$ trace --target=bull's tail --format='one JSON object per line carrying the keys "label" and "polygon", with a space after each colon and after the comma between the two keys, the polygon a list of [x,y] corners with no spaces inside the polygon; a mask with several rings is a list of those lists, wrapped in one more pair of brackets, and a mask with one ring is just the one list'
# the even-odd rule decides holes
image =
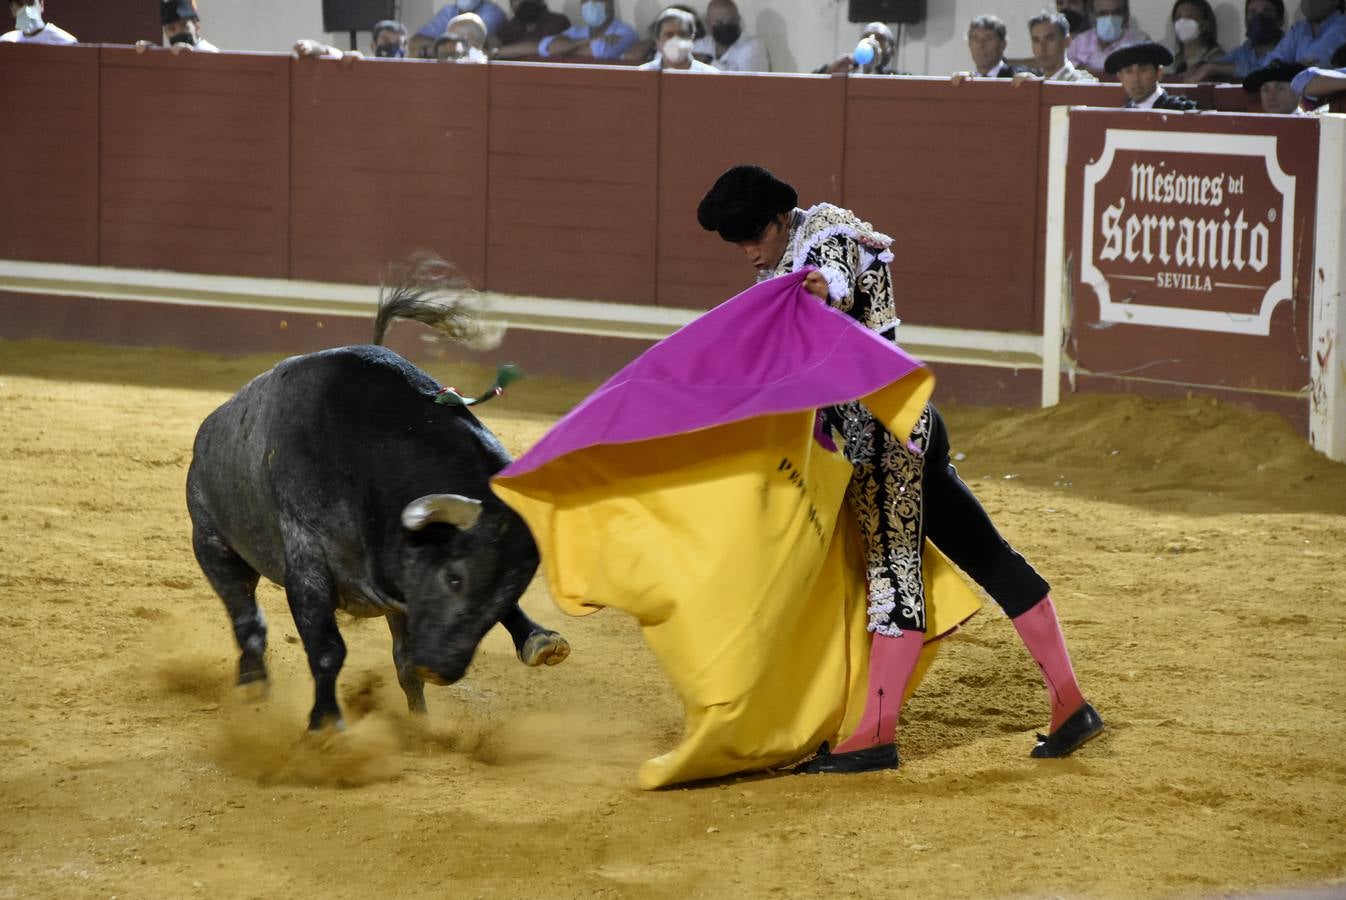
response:
{"label": "bull's tail", "polygon": [[498,345],[503,335],[503,327],[482,321],[479,294],[472,283],[450,263],[430,253],[420,253],[411,257],[392,273],[391,284],[385,283],[380,289],[378,310],[374,326],[373,343],[381,345],[395,319],[412,319],[436,329],[454,340],[485,350]]}

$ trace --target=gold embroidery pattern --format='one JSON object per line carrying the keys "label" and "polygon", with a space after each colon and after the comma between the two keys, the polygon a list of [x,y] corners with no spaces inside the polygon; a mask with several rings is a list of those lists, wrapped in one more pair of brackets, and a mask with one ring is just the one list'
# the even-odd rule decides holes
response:
{"label": "gold embroidery pattern", "polygon": [[[837,406],[829,419],[836,423],[845,441],[845,454],[855,470],[846,493],[866,547],[869,631],[896,637],[904,627],[924,632],[926,622],[921,565],[923,534],[922,474],[923,456],[930,429],[930,407],[923,411],[909,443],[888,432],[858,400]],[[875,332],[885,332],[897,324],[891,274],[888,265],[892,240],[847,210],[828,204],[819,204],[807,210],[793,211],[785,253],[773,272],[762,272],[761,279],[794,272],[806,264],[818,268],[828,281],[830,295],[828,303]]]}

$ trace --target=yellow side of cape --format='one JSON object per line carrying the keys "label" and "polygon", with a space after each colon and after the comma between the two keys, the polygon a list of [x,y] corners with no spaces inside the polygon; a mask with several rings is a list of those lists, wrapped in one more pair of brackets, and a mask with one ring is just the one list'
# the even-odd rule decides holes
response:
{"label": "yellow side of cape", "polygon": [[[869,648],[865,570],[859,536],[844,498],[852,468],[841,453],[825,451],[813,437],[814,412],[799,411],[626,445],[607,445],[575,452],[522,476],[496,480],[495,489],[529,524],[539,544],[551,595],[562,609],[578,616],[606,606],[624,610],[639,619],[644,636],[685,705],[686,735],[677,748],[642,765],[639,782],[647,788],[785,765],[850,734],[863,711]],[[980,600],[929,543],[924,556],[931,642],[979,609]],[[909,434],[929,392],[919,384],[865,401],[885,410],[896,434]],[[910,687],[914,689],[935,651],[930,643]]]}

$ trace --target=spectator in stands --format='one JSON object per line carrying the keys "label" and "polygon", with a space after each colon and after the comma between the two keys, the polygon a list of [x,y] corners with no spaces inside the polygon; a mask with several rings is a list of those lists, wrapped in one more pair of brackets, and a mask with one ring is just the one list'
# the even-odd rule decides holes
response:
{"label": "spectator in stands", "polygon": [[33,43],[55,45],[66,45],[78,43],[74,36],[60,28],[44,21],[45,4],[44,0],[11,0],[9,7],[15,22],[15,29],[0,36],[0,42]]}
{"label": "spectator in stands", "polygon": [[[404,58],[407,53],[408,33],[405,26],[393,20],[383,20],[376,23],[371,30],[371,52],[374,57],[396,59]],[[344,51],[334,46],[307,39],[301,39],[292,47],[292,52],[298,57],[316,57],[352,60],[363,58],[363,54],[357,50]]]}
{"label": "spectator in stands", "polygon": [[616,18],[615,0],[583,0],[581,7],[582,25],[573,26],[560,34],[543,39],[539,44],[539,56],[578,60],[618,60],[640,40],[634,27]]}
{"label": "spectator in stands", "polygon": [[814,70],[814,74],[831,74],[848,73],[894,75],[903,74],[896,69],[896,41],[890,28],[882,22],[870,22],[865,27],[855,50],[841,56],[835,60]]}
{"label": "spectator in stands", "polygon": [[1045,10],[1028,21],[1031,45],[1036,65],[1043,78],[1050,81],[1081,82],[1097,82],[1096,78],[1086,71],[1076,68],[1065,56],[1071,41],[1070,25],[1065,15]]}
{"label": "spectator in stands", "polygon": [[1284,35],[1285,9],[1283,0],[1245,0],[1245,41],[1220,59],[1196,66],[1187,77],[1192,81],[1216,81],[1241,80],[1266,65],[1270,54]]}
{"label": "spectator in stands", "polygon": [[653,60],[637,68],[649,70],[661,70],[670,69],[714,73],[719,71],[712,66],[694,58],[692,54],[695,31],[695,19],[693,14],[679,8],[670,7],[663,10],[654,23],[655,42],[658,49]]}
{"label": "spectator in stands", "polygon": [[1076,36],[1092,27],[1088,0],[1056,0],[1056,10],[1065,17],[1069,25],[1069,33]]}
{"label": "spectator in stands", "polygon": [[1131,27],[1128,0],[1094,0],[1094,28],[1075,37],[1067,52],[1068,57],[1075,66],[1085,69],[1096,76],[1104,74],[1109,53],[1132,44],[1149,41],[1147,33]]}
{"label": "spectator in stands", "polygon": [[433,46],[447,31],[451,20],[464,13],[472,13],[478,15],[485,25],[488,37],[493,36],[506,22],[508,18],[502,8],[491,0],[458,0],[442,7],[410,40],[409,51],[412,55],[424,57],[431,55]]}
{"label": "spectator in stands", "polygon": [[[659,45],[657,40],[658,20],[650,24],[647,30],[648,37],[638,41],[621,56],[622,61],[628,63],[643,64],[653,62],[659,51]],[[670,4],[666,9],[680,10],[691,15],[695,24],[694,43],[707,35],[706,26],[694,8],[686,4]]]}
{"label": "spectator in stands", "polygon": [[1165,67],[1172,62],[1172,54],[1167,48],[1155,42],[1145,41],[1113,51],[1105,60],[1105,69],[1108,74],[1117,76],[1128,98],[1123,107],[1130,109],[1143,109],[1185,110],[1198,108],[1196,102],[1186,97],[1168,94],[1159,83]]}
{"label": "spectator in stands", "polygon": [[482,18],[474,13],[463,13],[450,20],[443,35],[436,40],[433,46],[434,58],[440,62],[485,63],[489,60],[484,51],[484,46],[487,39],[487,28]]}
{"label": "spectator in stands", "polygon": [[707,26],[695,9],[691,5],[687,4],[678,3],[676,4],[670,4],[668,8],[685,11],[692,16],[695,24],[694,39],[694,43],[703,39],[707,36],[708,32]]}
{"label": "spectator in stands", "polygon": [[734,0],[710,0],[706,14],[706,23],[710,33],[697,40],[692,49],[695,55],[706,60],[711,66],[723,71],[754,72],[767,72],[771,70],[767,49],[759,39],[744,33],[740,13]]}
{"label": "spectator in stands", "polygon": [[512,18],[502,25],[492,39],[500,44],[495,55],[497,59],[514,59],[538,55],[538,45],[541,40],[566,31],[571,25],[568,17],[550,10],[545,0],[511,0]]}
{"label": "spectator in stands", "polygon": [[1342,11],[1342,0],[1301,0],[1300,11],[1304,18],[1291,27],[1267,58],[1267,63],[1282,62],[1295,62],[1308,66],[1324,66],[1328,64],[1334,52],[1346,42],[1346,15]]}
{"label": "spectator in stands", "polygon": [[[656,19],[647,29],[648,37],[637,40],[621,57],[622,62],[637,64],[638,67],[654,62],[659,52],[658,29],[660,20]],[[695,26],[694,42],[704,37],[707,33],[705,25],[692,7],[685,4],[671,4],[664,9],[680,10],[691,15]]]}
{"label": "spectator in stands", "polygon": [[1007,41],[1007,28],[1003,21],[994,15],[981,15],[973,18],[967,30],[967,38],[970,52],[974,65],[974,71],[966,73],[974,77],[991,78],[1010,78],[1023,69],[1009,65],[1004,58]]}
{"label": "spectator in stands", "polygon": [[[161,20],[164,39],[171,51],[175,53],[195,51],[216,53],[220,49],[203,38],[203,32],[195,0],[160,0]],[[137,52],[142,53],[153,46],[151,42],[142,40],[135,44]]]}
{"label": "spectator in stands", "polygon": [[1214,12],[1207,0],[1177,0],[1172,7],[1170,16],[1175,35],[1174,64],[1168,68],[1165,76],[1166,80],[1174,82],[1192,82],[1197,67],[1219,60],[1226,55],[1217,38],[1217,25]]}
{"label": "spectator in stands", "polygon": [[1302,114],[1300,107],[1300,96],[1292,87],[1293,78],[1306,69],[1300,64],[1274,63],[1250,74],[1242,83],[1244,90],[1251,94],[1259,94],[1263,113],[1285,115]]}
{"label": "spectator in stands", "polygon": [[1292,89],[1301,97],[1301,108],[1311,110],[1326,102],[1330,96],[1346,92],[1346,44],[1334,51],[1331,61],[1333,69],[1310,67],[1299,73],[1292,81]]}

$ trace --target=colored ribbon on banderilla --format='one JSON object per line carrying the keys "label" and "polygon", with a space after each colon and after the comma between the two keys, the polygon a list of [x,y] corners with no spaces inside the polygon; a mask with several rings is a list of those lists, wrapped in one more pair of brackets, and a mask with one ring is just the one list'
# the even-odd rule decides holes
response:
{"label": "colored ribbon on banderilla", "polygon": [[509,384],[523,377],[521,371],[512,364],[505,363],[498,365],[494,382],[485,394],[477,397],[466,397],[457,392],[455,388],[450,386],[441,388],[435,400],[436,405],[457,405],[468,407],[483,403],[502,395]]}

